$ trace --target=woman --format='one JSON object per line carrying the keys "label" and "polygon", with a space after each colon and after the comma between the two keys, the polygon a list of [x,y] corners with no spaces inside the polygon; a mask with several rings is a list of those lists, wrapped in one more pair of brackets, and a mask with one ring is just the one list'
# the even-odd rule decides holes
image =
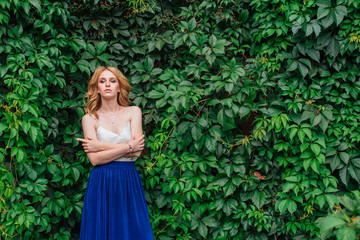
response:
{"label": "woman", "polygon": [[90,174],[85,195],[80,234],[80,240],[87,240],[94,239],[101,240],[142,240],[153,239],[152,231],[146,202],[141,181],[134,162],[144,148],[144,136],[142,132],[142,116],[140,108],[135,106],[129,107],[127,105],[131,88],[128,81],[120,71],[113,67],[106,67],[100,66],[95,71],[88,85],[88,92],[83,96],[89,100],[85,106],[86,115],[82,119],[84,139],[78,138],[77,140],[82,142],[83,147],[90,161],[94,167]]}

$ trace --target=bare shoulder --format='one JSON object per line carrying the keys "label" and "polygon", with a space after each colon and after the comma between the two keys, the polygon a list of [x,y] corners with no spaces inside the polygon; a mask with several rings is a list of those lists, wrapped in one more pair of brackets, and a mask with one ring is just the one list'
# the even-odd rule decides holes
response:
{"label": "bare shoulder", "polygon": [[130,111],[132,111],[134,113],[141,113],[141,111],[140,107],[136,106],[131,106],[129,107]]}
{"label": "bare shoulder", "polygon": [[128,108],[132,118],[134,119],[138,119],[140,118],[141,120],[142,116],[142,112],[141,109],[137,106],[132,106],[128,107]]}
{"label": "bare shoulder", "polygon": [[95,116],[91,116],[90,114],[85,114],[82,118],[82,122],[83,126],[86,125],[94,125],[92,126],[96,125],[96,121]]}

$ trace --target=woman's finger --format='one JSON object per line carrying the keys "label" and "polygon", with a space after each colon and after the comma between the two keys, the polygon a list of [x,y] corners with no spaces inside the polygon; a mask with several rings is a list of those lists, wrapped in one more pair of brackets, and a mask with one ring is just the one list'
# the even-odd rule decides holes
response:
{"label": "woman's finger", "polygon": [[80,138],[76,138],[76,140],[86,143],[90,141],[85,139]]}

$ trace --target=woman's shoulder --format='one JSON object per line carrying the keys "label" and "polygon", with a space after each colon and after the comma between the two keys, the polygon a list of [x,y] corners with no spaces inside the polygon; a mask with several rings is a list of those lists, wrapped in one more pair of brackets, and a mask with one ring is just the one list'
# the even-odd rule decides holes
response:
{"label": "woman's shoulder", "polygon": [[88,113],[86,114],[82,117],[82,122],[85,123],[92,123],[97,122],[97,118],[93,115]]}
{"label": "woman's shoulder", "polygon": [[130,106],[128,107],[127,108],[128,112],[130,113],[130,117],[131,119],[140,118],[142,117],[142,113],[140,108],[137,106]]}
{"label": "woman's shoulder", "polygon": [[140,107],[136,106],[130,106],[126,108],[128,109],[128,110],[136,114],[137,113],[141,113],[141,111]]}

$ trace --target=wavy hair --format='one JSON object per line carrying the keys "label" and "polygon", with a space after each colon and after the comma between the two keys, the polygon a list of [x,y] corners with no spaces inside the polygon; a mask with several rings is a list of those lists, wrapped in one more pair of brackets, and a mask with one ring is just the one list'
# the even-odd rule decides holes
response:
{"label": "wavy hair", "polygon": [[[129,84],[128,80],[118,68],[112,67],[99,66],[95,71],[89,82],[87,87],[88,91],[84,95],[83,99],[85,104],[84,108],[85,112],[98,118],[96,111],[101,108],[101,97],[98,91],[98,81],[101,74],[106,70],[112,72],[115,76],[119,83],[120,91],[117,97],[117,101],[120,106],[127,106],[129,99],[129,94],[132,88]],[[88,102],[86,104],[85,98]]]}

